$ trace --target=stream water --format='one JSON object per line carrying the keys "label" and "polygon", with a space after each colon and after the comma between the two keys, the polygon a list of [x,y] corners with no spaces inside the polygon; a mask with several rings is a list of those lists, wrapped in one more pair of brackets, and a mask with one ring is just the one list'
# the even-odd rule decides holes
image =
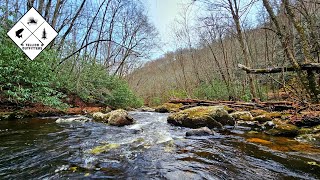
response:
{"label": "stream water", "polygon": [[[163,114],[148,112],[130,112],[130,114],[137,122],[133,125],[122,127],[114,127],[95,122],[85,122],[55,123],[56,118],[39,118],[0,122],[0,179],[73,179],[100,178],[131,179],[320,179],[320,154],[317,147],[302,146],[303,151],[287,147],[283,139],[267,139],[271,144],[266,145],[249,142],[250,135],[246,134],[240,129],[236,129],[231,132],[218,132],[214,136],[186,137],[185,134],[188,128],[174,127],[166,122],[168,114]],[[96,146],[105,148],[98,153],[92,153]],[[286,139],[285,142],[293,142],[293,146],[302,147],[292,139]]]}

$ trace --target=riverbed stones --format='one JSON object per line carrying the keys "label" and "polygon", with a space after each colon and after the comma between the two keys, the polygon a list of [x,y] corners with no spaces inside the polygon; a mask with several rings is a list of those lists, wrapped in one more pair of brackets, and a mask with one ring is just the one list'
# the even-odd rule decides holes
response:
{"label": "riverbed stones", "polygon": [[253,117],[249,111],[236,111],[238,112],[231,113],[230,116],[234,118],[234,119],[238,121],[239,120],[248,121],[252,121]]}
{"label": "riverbed stones", "polygon": [[155,111],[161,113],[177,112],[181,110],[179,109],[184,105],[181,103],[176,104],[174,103],[165,103],[159,106],[155,107]]}
{"label": "riverbed stones", "polygon": [[232,118],[224,108],[224,106],[197,106],[199,107],[195,107],[191,108],[169,115],[167,121],[172,124],[177,126],[181,126],[185,127],[194,128],[206,127],[211,128],[221,128],[225,125],[234,125],[235,123],[234,119]]}
{"label": "riverbed stones", "polygon": [[193,129],[192,129],[186,132],[186,136],[205,136],[212,135],[215,133],[207,127],[201,127],[203,128]]}

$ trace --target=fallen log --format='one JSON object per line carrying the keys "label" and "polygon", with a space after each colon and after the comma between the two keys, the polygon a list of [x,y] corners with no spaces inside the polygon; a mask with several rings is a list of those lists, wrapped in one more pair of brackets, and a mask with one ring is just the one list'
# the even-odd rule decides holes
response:
{"label": "fallen log", "polygon": [[[294,67],[275,67],[263,69],[253,69],[245,66],[241,64],[238,64],[238,67],[243,70],[247,72],[247,73],[256,74],[276,73],[292,71],[296,71],[296,68]],[[300,65],[301,70],[320,70],[320,63],[307,63],[309,64],[304,64]]]}
{"label": "fallen log", "polygon": [[288,101],[267,102],[251,102],[231,101],[211,101],[207,100],[191,99],[172,99],[168,102],[177,104],[180,103],[184,105],[181,109],[186,109],[191,107],[200,106],[208,106],[221,105],[225,105],[233,108],[254,109],[262,109],[278,111],[288,110],[290,109],[295,110],[299,109],[299,107],[296,103]]}

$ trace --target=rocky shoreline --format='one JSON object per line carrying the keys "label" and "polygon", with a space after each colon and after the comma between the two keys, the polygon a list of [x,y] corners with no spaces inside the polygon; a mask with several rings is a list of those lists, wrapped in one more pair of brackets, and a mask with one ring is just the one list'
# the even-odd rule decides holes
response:
{"label": "rocky shoreline", "polygon": [[[166,103],[155,108],[155,112],[166,112],[171,113],[168,118],[168,122],[176,126],[188,127],[194,129],[207,127],[213,130],[221,130],[226,125],[233,126],[244,127],[253,134],[260,133],[271,136],[282,137],[292,137],[301,142],[306,142],[314,144],[318,146],[320,145],[320,111],[302,111],[298,113],[290,111],[268,111],[260,109],[244,110],[236,109],[226,106],[198,106],[185,109],[185,105],[181,104]],[[197,132],[197,134],[208,134],[207,128],[201,133]]]}
{"label": "rocky shoreline", "polygon": [[[193,128],[185,134],[188,136],[199,135],[212,135],[217,130],[223,130],[225,126],[241,127],[252,134],[258,133],[278,137],[292,137],[301,142],[311,143],[319,146],[320,138],[320,111],[302,111],[298,113],[287,111],[268,111],[260,109],[243,110],[239,108],[235,109],[225,105],[207,106],[199,106],[187,108],[182,103],[165,103],[154,108],[144,107],[135,110],[138,111],[143,111],[165,113],[170,113],[168,117],[167,122],[175,126]],[[64,111],[50,108],[45,108],[27,108],[17,111],[12,111],[0,112],[0,120],[6,120],[19,119],[31,117],[69,115],[83,115],[91,117],[95,121],[102,122],[114,126],[123,126],[133,124],[135,120],[126,112],[128,111],[122,109],[114,110],[108,107],[78,107],[70,108]],[[131,110],[135,109],[127,109]]]}

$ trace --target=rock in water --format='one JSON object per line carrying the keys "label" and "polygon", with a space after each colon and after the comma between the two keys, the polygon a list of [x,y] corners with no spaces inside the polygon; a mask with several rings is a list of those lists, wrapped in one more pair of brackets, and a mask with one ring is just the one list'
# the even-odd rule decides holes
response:
{"label": "rock in water", "polygon": [[159,106],[155,107],[155,111],[161,113],[176,112],[178,112],[183,105],[184,104],[178,103],[180,104],[169,103],[165,103]]}
{"label": "rock in water", "polygon": [[132,117],[130,116],[129,116],[128,112],[122,109],[118,109],[118,110],[113,111],[107,114],[109,115],[108,121],[109,125],[118,126],[123,126],[133,124],[134,121]]}
{"label": "rock in water", "polygon": [[215,134],[212,132],[214,131],[212,131],[207,127],[201,127],[203,128],[193,129],[192,129],[186,132],[186,136],[206,136]]}
{"label": "rock in water", "polygon": [[170,115],[169,116],[167,120],[169,124],[170,123],[177,126],[181,126],[185,127],[194,128],[206,127],[211,128],[222,128],[224,124],[225,125],[234,125],[235,123],[234,119],[232,118],[224,108],[224,106],[201,106],[197,107],[193,107]]}
{"label": "rock in water", "polygon": [[296,126],[291,124],[285,123],[287,122],[282,122],[279,120],[274,120],[275,126],[271,129],[265,132],[267,133],[267,134],[275,136],[286,136],[291,137],[289,136],[294,136],[298,135],[298,130],[300,129]]}
{"label": "rock in water", "polygon": [[56,123],[64,123],[79,122],[86,122],[90,121],[90,119],[84,116],[78,116],[76,117],[64,118],[60,118],[56,120]]}
{"label": "rock in water", "polygon": [[108,123],[109,115],[110,114],[105,114],[101,112],[97,112],[92,115],[93,119],[93,120],[103,122]]}
{"label": "rock in water", "polygon": [[234,118],[236,120],[251,121],[252,121],[253,117],[250,112],[246,111],[236,111],[238,112],[231,113],[230,116]]}

